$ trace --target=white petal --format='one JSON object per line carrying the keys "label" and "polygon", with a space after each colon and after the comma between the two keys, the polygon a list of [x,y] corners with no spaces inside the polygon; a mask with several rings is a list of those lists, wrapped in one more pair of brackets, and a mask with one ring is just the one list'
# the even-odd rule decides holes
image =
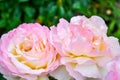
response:
{"label": "white petal", "polygon": [[[120,48],[120,47],[118,39],[114,37],[106,37],[104,38],[107,44],[110,44],[108,46],[110,47],[112,55],[115,56],[116,56],[120,55],[120,50],[119,52]],[[114,43],[114,47],[113,45]]]}
{"label": "white petal", "polygon": [[50,75],[58,80],[71,80],[71,78],[67,71],[66,70],[64,66],[61,66],[59,67],[54,71],[50,73]]}
{"label": "white petal", "polygon": [[72,23],[76,25],[79,25],[81,23],[79,22],[83,22],[81,21],[88,19],[84,16],[74,16],[76,17],[72,17],[70,21],[70,23]]}
{"label": "white petal", "polygon": [[77,65],[74,70],[79,72],[80,73],[84,76],[87,77],[96,78],[100,78],[101,76],[97,67],[95,64],[90,64],[92,65],[88,64],[89,65],[86,64],[84,65]]}
{"label": "white petal", "polygon": [[79,71],[74,71],[73,67],[70,65],[66,65],[66,68],[70,75],[74,78],[76,79],[74,80],[84,80],[87,79],[78,72]]}

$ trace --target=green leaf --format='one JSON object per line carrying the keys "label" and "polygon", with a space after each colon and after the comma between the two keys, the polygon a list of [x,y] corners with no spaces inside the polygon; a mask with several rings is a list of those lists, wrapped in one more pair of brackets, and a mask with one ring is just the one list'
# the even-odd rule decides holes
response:
{"label": "green leaf", "polygon": [[32,7],[28,7],[28,6],[24,8],[24,10],[25,14],[29,17],[33,17],[35,13],[35,9]]}
{"label": "green leaf", "polygon": [[79,9],[80,7],[80,2],[75,2],[73,5],[73,9]]}
{"label": "green leaf", "polygon": [[59,7],[59,12],[60,16],[63,16],[65,13],[64,7],[62,6]]}
{"label": "green leaf", "polygon": [[19,4],[21,2],[26,2],[30,0],[18,0]]}
{"label": "green leaf", "polygon": [[73,5],[73,10],[74,10],[80,13],[80,14],[89,15],[90,15],[90,13],[88,9],[89,8],[89,4],[88,6],[86,2],[81,0],[82,1],[76,1]]}
{"label": "green leaf", "polygon": [[10,14],[7,12],[2,12],[1,16],[4,20],[5,19],[9,18]]}
{"label": "green leaf", "polygon": [[110,30],[107,32],[110,32],[114,30],[114,28],[116,21],[114,20],[112,20],[111,23],[110,22],[108,29]]}
{"label": "green leaf", "polygon": [[6,21],[4,20],[0,20],[0,28],[2,28],[6,27]]}

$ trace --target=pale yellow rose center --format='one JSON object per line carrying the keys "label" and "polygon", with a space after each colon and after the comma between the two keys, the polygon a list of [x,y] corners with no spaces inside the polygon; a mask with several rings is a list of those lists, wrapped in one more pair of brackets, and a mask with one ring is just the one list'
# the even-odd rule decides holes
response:
{"label": "pale yellow rose center", "polygon": [[[97,37],[93,37],[92,41],[94,46],[93,47],[92,46],[93,50],[97,48],[101,51],[102,51],[106,49],[106,45],[103,39],[102,38],[100,39]],[[98,41],[99,40],[101,41]]]}
{"label": "pale yellow rose center", "polygon": [[[94,37],[92,41],[93,44],[92,49],[92,50],[96,50],[96,49],[100,51],[104,51],[106,49],[106,45],[103,39],[100,40],[96,37]],[[89,58],[93,60],[96,60],[94,59],[98,58],[102,56],[92,56],[88,55],[92,53],[82,53],[78,54],[78,55],[68,51],[67,54],[70,56],[68,57],[77,58],[78,57]],[[99,55],[99,54],[98,53],[98,55]],[[101,55],[101,54],[100,53],[100,55]]]}
{"label": "pale yellow rose center", "polygon": [[20,47],[22,51],[28,52],[29,51],[32,49],[32,44],[30,42],[24,41],[25,42],[21,43]]}
{"label": "pale yellow rose center", "polygon": [[[44,51],[45,47],[44,43],[42,42],[38,43],[38,44],[37,48],[36,46],[32,46],[34,45],[28,40],[26,40],[24,41],[19,44],[19,49],[18,47],[14,47],[12,50],[12,53],[16,58],[19,62],[27,66],[32,69],[36,69],[34,70],[38,69],[42,69],[41,68],[45,69],[47,66],[47,62],[46,62],[41,65],[39,61],[38,60],[40,60],[43,54],[37,54],[39,53],[43,51]],[[36,58],[37,60],[29,60],[24,56],[23,55],[23,54],[27,55],[29,57]],[[20,52],[17,50],[18,48],[20,51]]]}

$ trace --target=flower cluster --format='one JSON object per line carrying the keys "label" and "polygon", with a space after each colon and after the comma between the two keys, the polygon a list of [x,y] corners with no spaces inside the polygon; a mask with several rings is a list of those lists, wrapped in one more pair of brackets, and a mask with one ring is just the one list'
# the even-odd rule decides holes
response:
{"label": "flower cluster", "polygon": [[120,80],[120,71],[119,73],[120,67],[120,46],[117,38],[110,36],[109,38],[107,35],[107,27],[103,19],[97,16],[93,16],[90,18],[88,18],[84,16],[76,16],[71,18],[70,22],[69,22],[64,19],[60,19],[60,22],[56,25],[58,26],[51,26],[50,29],[37,23],[22,24],[15,29],[12,30],[5,34],[3,34],[0,40],[0,73],[2,73],[7,80],[49,80],[48,76],[52,76],[58,80]]}

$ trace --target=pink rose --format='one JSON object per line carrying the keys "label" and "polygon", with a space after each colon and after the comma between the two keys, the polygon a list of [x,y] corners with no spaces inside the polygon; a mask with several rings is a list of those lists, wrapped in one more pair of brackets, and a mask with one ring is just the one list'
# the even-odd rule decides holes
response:
{"label": "pink rose", "polygon": [[21,25],[17,28],[11,31],[6,34],[5,34],[1,37],[0,44],[0,72],[9,80],[13,80],[21,78],[23,80],[48,80],[48,78],[42,78],[45,76],[49,73],[57,68],[59,64],[58,57],[58,55],[54,47],[50,44],[49,39],[49,32],[50,32],[48,28],[37,23],[33,24],[31,23],[29,24],[23,24]]}
{"label": "pink rose", "polygon": [[50,36],[51,43],[55,46],[58,52],[60,53],[61,57],[61,63],[66,66],[66,68],[70,75],[76,79],[77,80],[83,80],[92,78],[92,80],[93,80],[93,78],[98,80],[103,78],[106,72],[105,73],[104,66],[109,62],[116,56],[119,54],[120,47],[119,46],[118,39],[117,39],[113,37],[107,37],[106,32],[107,34],[107,27],[104,21],[104,20],[97,16],[92,16],[91,18],[87,18],[84,16],[77,16],[72,18],[71,17],[70,23],[63,19],[60,19],[60,21],[57,27],[51,27]]}

